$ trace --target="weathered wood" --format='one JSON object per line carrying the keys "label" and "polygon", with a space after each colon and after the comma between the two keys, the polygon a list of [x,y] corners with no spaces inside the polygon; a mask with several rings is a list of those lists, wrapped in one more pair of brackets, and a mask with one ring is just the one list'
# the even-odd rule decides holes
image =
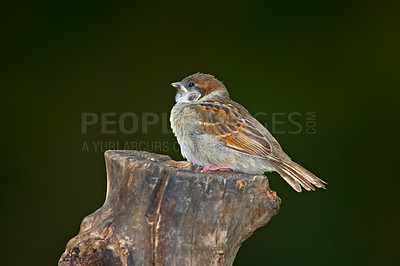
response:
{"label": "weathered wood", "polygon": [[107,171],[107,196],[103,206],[83,220],[79,234],[69,241],[64,252],[59,261],[59,265],[228,265],[232,265],[237,252],[242,242],[246,239],[258,228],[266,224],[279,210],[280,199],[269,189],[267,176],[261,175],[250,175],[234,172],[222,172],[218,171],[202,173],[188,162],[178,162],[171,160],[168,156],[136,151],[106,151],[105,156]]}

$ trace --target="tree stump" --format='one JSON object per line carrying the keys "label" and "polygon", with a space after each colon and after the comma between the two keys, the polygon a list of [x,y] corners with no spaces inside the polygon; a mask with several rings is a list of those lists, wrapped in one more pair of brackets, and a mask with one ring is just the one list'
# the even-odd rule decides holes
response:
{"label": "tree stump", "polygon": [[107,172],[107,193],[104,205],[82,221],[79,234],[69,241],[59,261],[59,265],[208,265],[232,265],[240,245],[258,228],[266,224],[278,211],[281,200],[269,187],[267,177],[263,175],[251,175],[235,172],[225,172],[217,171],[201,173],[198,168],[186,161],[176,162],[168,156],[136,151],[105,151],[105,157]]}

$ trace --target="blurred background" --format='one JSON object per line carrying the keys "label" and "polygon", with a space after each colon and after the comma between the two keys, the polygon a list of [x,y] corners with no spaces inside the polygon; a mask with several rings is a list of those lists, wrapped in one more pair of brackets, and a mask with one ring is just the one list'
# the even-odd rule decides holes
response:
{"label": "blurred background", "polygon": [[174,160],[182,160],[175,138],[169,130],[169,113],[174,103],[175,90],[170,84],[198,71],[213,74],[226,85],[232,98],[243,105],[270,129],[287,153],[295,160],[329,183],[326,191],[297,193],[275,173],[269,174],[270,186],[282,198],[281,211],[267,225],[257,230],[240,248],[234,265],[394,265],[398,263],[399,233],[398,195],[399,175],[394,170],[398,157],[397,125],[399,110],[400,64],[399,11],[397,2],[371,1],[267,1],[261,2],[205,1],[193,3],[147,2],[109,3],[90,1],[73,4],[67,1],[24,3],[10,1],[1,4],[1,129],[2,149],[0,161],[2,216],[2,261],[7,265],[55,265],[69,240],[77,234],[82,219],[100,207],[105,199],[106,177],[103,153],[106,149],[137,149],[170,155]]}

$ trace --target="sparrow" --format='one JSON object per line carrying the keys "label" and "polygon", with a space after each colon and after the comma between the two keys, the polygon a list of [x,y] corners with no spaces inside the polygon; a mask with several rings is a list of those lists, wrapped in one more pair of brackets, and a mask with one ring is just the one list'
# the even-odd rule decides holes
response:
{"label": "sparrow", "polygon": [[180,146],[182,155],[194,165],[203,167],[201,171],[220,170],[230,170],[253,174],[262,174],[266,172],[276,171],[296,192],[302,192],[302,187],[308,191],[315,190],[314,186],[318,188],[324,188],[327,183],[293,161],[282,149],[280,145],[267,129],[258,121],[240,104],[230,99],[227,89],[221,81],[208,74],[197,73],[183,79],[182,81],[170,84],[178,90],[175,99],[176,103],[171,110],[170,121],[172,130]]}

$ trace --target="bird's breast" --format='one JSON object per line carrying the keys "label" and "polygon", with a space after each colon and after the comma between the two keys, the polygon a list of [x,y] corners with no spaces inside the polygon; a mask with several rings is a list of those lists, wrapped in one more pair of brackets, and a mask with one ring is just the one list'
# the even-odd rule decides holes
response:
{"label": "bird's breast", "polygon": [[190,158],[194,154],[197,149],[197,138],[196,138],[198,123],[198,116],[196,112],[187,104],[177,103],[173,108],[171,112],[170,121],[172,130],[177,139],[180,146],[182,155],[186,158]]}

